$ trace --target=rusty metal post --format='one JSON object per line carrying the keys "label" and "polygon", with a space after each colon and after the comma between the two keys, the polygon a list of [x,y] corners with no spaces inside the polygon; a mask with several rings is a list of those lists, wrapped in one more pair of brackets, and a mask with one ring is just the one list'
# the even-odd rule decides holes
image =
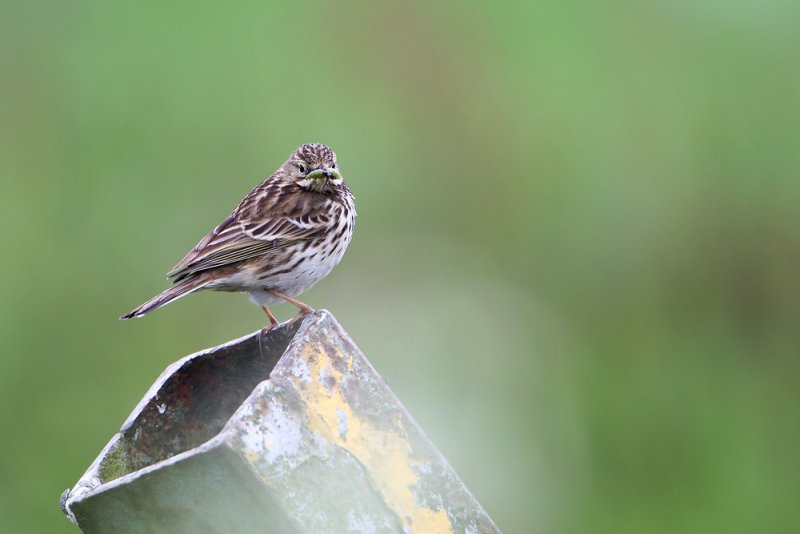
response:
{"label": "rusty metal post", "polygon": [[469,533],[499,532],[496,526],[358,348],[329,312],[319,311],[276,327],[263,336],[260,332],[186,357],[168,367],[76,485],[62,495],[62,509],[86,533],[117,532],[247,532],[306,533],[368,532]]}

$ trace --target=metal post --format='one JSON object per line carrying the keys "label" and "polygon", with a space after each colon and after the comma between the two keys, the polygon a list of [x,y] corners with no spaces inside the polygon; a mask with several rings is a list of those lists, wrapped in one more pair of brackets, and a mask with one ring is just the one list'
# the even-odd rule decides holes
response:
{"label": "metal post", "polygon": [[71,491],[62,494],[62,509],[85,533],[106,532],[281,532],[293,533],[364,532],[499,532],[496,526],[332,315],[320,311],[278,326],[262,336],[261,332],[183,358],[165,370],[121,428]]}

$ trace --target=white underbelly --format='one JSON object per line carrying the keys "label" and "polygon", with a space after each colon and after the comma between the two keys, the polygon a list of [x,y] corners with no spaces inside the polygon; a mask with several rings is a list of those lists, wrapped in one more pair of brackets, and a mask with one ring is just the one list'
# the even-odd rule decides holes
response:
{"label": "white underbelly", "polygon": [[350,240],[350,236],[345,236],[338,243],[329,245],[327,249],[309,248],[304,251],[298,247],[296,254],[292,254],[292,262],[297,262],[302,257],[303,259],[296,268],[288,272],[279,272],[272,276],[263,284],[253,284],[254,277],[249,277],[243,289],[248,292],[255,303],[261,306],[269,306],[284,302],[266,289],[274,289],[293,297],[299,296],[328,275],[341,260]]}
{"label": "white underbelly", "polygon": [[[354,222],[354,212],[352,217],[348,219],[340,218],[338,226],[328,234],[338,238],[320,242],[300,242],[289,248],[274,251],[271,258],[265,258],[268,262],[252,260],[228,276],[209,285],[207,289],[227,291],[240,291],[250,293],[251,299],[259,306],[270,306],[283,301],[268,290],[275,290],[293,297],[300,295],[328,275],[341,260],[352,237],[352,230]],[[268,265],[270,260],[276,263]]]}

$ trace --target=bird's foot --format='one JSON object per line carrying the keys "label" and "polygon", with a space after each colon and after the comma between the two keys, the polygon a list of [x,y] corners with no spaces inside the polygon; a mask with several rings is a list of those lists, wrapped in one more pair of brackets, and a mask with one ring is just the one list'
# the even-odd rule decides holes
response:
{"label": "bird's foot", "polygon": [[265,336],[274,329],[277,325],[273,324],[262,327],[260,331],[261,338]]}
{"label": "bird's foot", "polygon": [[275,317],[271,312],[266,306],[262,306],[262,308],[268,317],[270,321],[270,325],[268,325],[261,329],[261,336],[265,335],[276,326],[280,323],[278,321]]}

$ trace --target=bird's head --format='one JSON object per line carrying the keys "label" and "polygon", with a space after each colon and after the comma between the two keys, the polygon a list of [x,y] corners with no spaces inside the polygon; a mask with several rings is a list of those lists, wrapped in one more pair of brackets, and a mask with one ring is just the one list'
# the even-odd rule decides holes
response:
{"label": "bird's head", "polygon": [[323,193],[333,190],[344,182],[339,171],[335,153],[326,145],[315,143],[302,145],[294,151],[283,167],[289,178],[304,190]]}

